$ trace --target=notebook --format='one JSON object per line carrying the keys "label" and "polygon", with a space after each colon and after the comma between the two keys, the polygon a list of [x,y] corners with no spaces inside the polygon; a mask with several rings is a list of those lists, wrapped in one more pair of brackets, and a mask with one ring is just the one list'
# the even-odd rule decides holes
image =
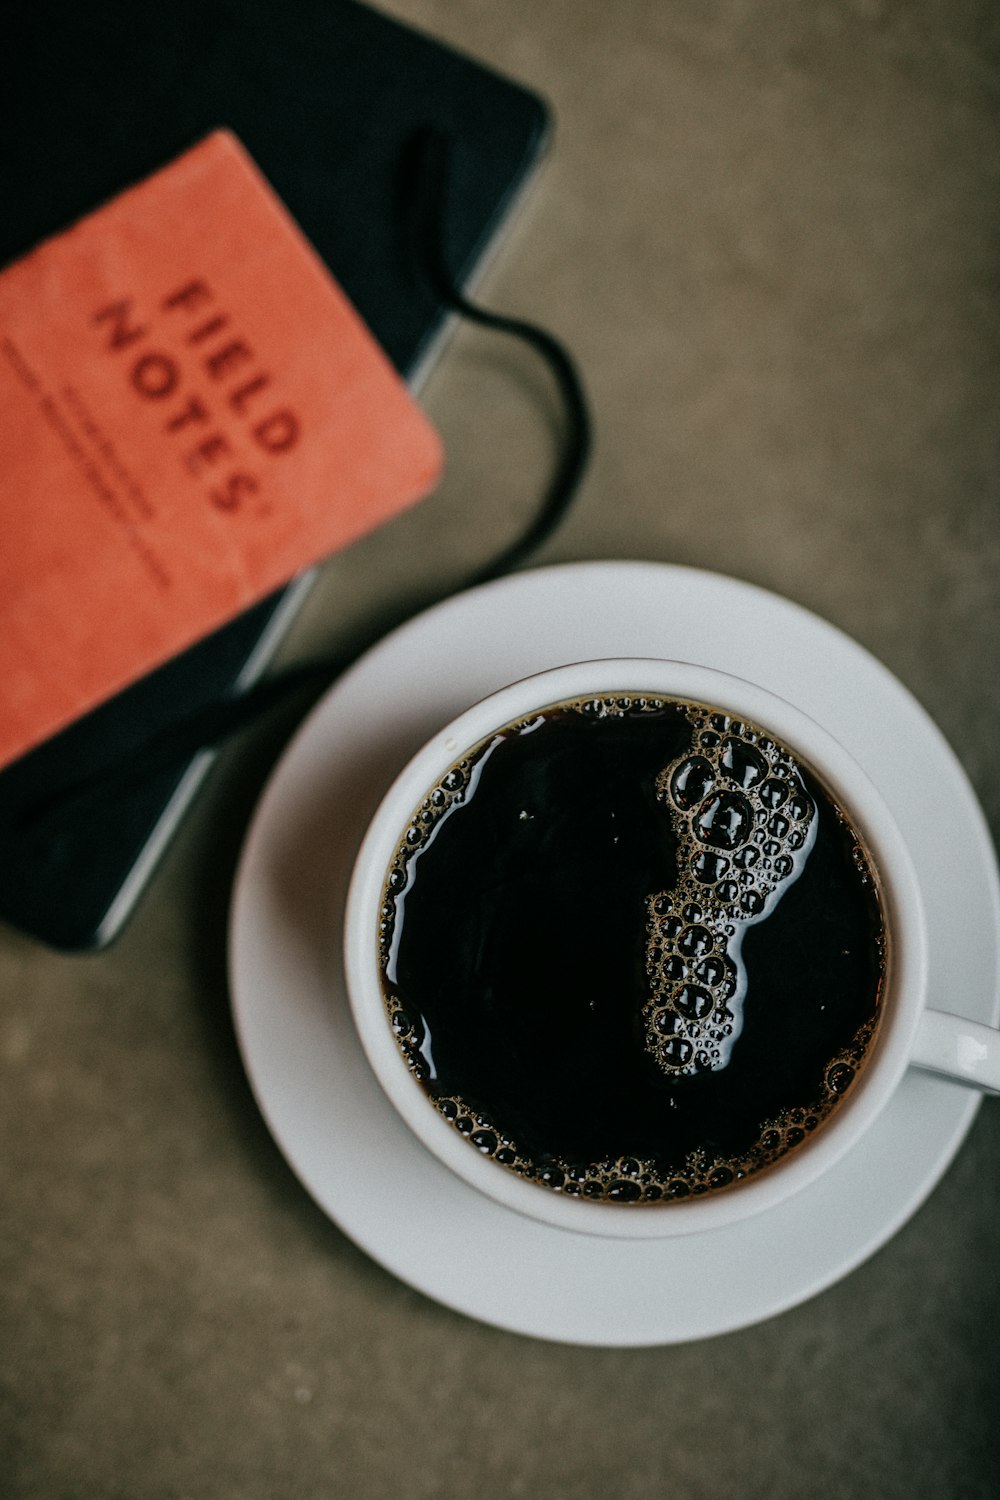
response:
{"label": "notebook", "polygon": [[1,769],[308,569],[430,493],[441,474],[441,441],[379,345],[235,135],[220,129],[0,272],[0,645]]}
{"label": "notebook", "polygon": [[[539,96],[468,57],[353,0],[299,0],[295,7],[188,0],[160,9],[115,3],[67,9],[50,1],[36,5],[12,44],[7,137],[8,193],[0,229],[0,263],[5,265],[222,126],[238,136],[398,370],[414,388],[439,348],[447,316],[415,269],[399,212],[407,151],[414,132],[430,124],[455,142],[446,252],[459,284],[468,284],[493,246],[544,149],[550,114]],[[179,717],[254,679],[263,669],[301,599],[307,578],[278,591],[0,772],[0,917],[51,946],[74,950],[103,946],[121,928],[208,767],[209,757],[200,753],[185,766],[90,797],[41,830],[20,828],[21,810],[57,787],[141,743]]]}

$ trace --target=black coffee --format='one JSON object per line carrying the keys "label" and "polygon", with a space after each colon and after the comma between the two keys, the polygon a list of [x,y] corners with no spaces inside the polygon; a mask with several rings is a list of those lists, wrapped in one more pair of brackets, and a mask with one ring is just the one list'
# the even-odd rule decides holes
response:
{"label": "black coffee", "polygon": [[569,1194],[624,1203],[648,1202],[724,1189],[778,1160],[824,1123],[847,1093],[876,1033],[885,976],[885,932],[875,878],[850,821],[807,767],[764,732],[708,707],[670,700],[619,695],[562,704],[504,728],[472,751],[430,790],[399,844],[385,888],[381,932],[383,986],[389,1017],[407,1061],[443,1115],[478,1149],[525,1177]]}

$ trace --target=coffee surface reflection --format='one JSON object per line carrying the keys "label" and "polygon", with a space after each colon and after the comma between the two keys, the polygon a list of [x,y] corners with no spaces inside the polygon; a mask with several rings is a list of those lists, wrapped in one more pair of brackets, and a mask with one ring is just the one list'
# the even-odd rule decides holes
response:
{"label": "coffee surface reflection", "polygon": [[384,888],[379,941],[386,1015],[408,1064],[442,1115],[477,1149],[520,1175],[567,1195],[636,1205],[727,1190],[781,1160],[823,1126],[849,1092],[876,1035],[885,984],[886,936],[877,879],[848,814],[793,752],[765,731],[710,706],[648,696],[618,694],[563,703],[508,725],[475,747],[429,789],[400,840]]}

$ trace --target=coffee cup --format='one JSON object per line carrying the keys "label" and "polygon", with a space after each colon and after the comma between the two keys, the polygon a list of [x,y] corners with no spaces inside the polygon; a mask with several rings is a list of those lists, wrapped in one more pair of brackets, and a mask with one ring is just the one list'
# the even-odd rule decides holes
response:
{"label": "coffee cup", "polygon": [[353,1018],[366,1056],[389,1101],[426,1149],[473,1188],[509,1208],[565,1230],[625,1238],[663,1237],[725,1227],[805,1189],[862,1140],[912,1066],[925,1067],[987,1092],[1000,1092],[1000,1032],[934,1008],[928,991],[927,926],[922,893],[904,840],[879,790],[831,733],[791,703],[751,682],[688,663],[632,657],[570,664],[513,683],[471,707],[430,739],[398,776],[371,820],[351,878],[344,929],[345,970]]}

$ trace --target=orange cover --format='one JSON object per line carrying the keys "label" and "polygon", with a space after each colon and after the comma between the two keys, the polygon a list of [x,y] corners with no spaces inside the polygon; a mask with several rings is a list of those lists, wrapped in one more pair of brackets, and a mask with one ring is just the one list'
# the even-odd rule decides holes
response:
{"label": "orange cover", "polygon": [[351,306],[236,138],[219,130],[160,171],[9,267],[0,279],[0,764],[5,764],[322,558],[393,515],[431,489],[441,469],[439,440]]}

